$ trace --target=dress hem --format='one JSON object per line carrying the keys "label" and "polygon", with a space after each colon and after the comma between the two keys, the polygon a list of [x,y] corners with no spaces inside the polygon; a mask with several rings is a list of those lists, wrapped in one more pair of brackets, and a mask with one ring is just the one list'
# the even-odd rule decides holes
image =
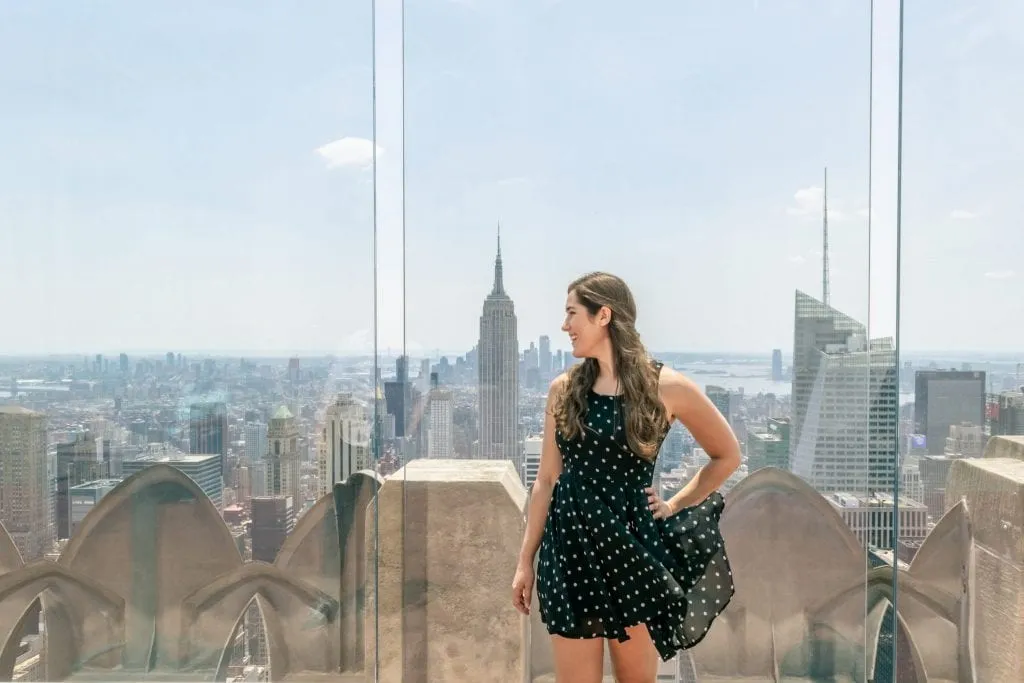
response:
{"label": "dress hem", "polygon": [[[651,634],[651,640],[662,661],[668,661],[681,652],[691,649],[701,643],[711,631],[711,625],[724,611],[730,603],[735,594],[735,589],[729,594],[715,616],[709,623],[709,627],[698,636],[693,639],[692,643],[684,647],[673,647],[667,656],[658,648]],[[605,631],[588,635],[578,635],[552,630],[542,616],[542,623],[544,623],[549,635],[576,640],[588,640],[600,638],[607,640],[615,640],[621,643],[631,639],[625,632],[622,636],[610,635]],[[664,616],[664,612],[651,617],[622,625],[623,631],[642,624],[647,625],[650,633],[650,623]]]}

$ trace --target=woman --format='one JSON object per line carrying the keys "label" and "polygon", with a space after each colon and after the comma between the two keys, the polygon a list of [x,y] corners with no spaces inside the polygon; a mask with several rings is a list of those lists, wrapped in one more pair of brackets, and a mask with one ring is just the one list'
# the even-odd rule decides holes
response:
{"label": "woman", "polygon": [[[557,683],[600,683],[603,675],[604,641],[608,641],[616,680],[620,683],[655,683],[659,661],[697,644],[733,595],[732,578],[717,524],[725,503],[717,490],[741,462],[738,443],[725,419],[693,381],[649,358],[635,327],[636,309],[632,293],[621,279],[607,273],[591,273],[569,285],[563,330],[569,334],[574,356],[585,359],[553,382],[548,397],[541,460],[529,507],[527,527],[513,584],[513,602],[518,610],[529,615],[534,578],[534,560],[538,550],[537,590],[542,618],[552,636]],[[711,457],[710,462],[670,500],[662,500],[651,486],[655,459],[673,418],[681,421]]]}

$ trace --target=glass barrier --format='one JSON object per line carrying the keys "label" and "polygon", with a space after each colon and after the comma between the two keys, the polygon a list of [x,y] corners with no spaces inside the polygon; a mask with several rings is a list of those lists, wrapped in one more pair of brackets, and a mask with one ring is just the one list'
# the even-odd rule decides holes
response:
{"label": "glass barrier", "polygon": [[362,602],[369,567],[362,529],[375,487],[370,439],[376,406],[373,231],[372,3],[303,3],[301,9],[269,2],[104,2],[0,4],[0,321],[0,680],[279,680],[312,674],[362,676],[366,646]]}
{"label": "glass barrier", "polygon": [[1024,677],[1024,559],[1022,537],[1024,526],[1024,403],[1020,322],[1024,317],[1020,258],[1024,245],[1019,216],[1024,206],[1020,157],[1024,153],[1022,79],[1024,12],[1019,4],[986,0],[966,6],[955,3],[912,0],[905,2],[902,193],[899,309],[901,393],[900,420],[901,488],[896,576],[898,625],[895,653],[897,681],[1015,681]]}
{"label": "glass barrier", "polygon": [[[895,157],[882,179],[873,179],[872,124],[882,113],[895,121],[897,96],[873,104],[873,32],[896,36],[896,16],[882,28],[868,3],[656,3],[637,10],[606,2],[407,2],[378,24],[378,101],[382,146],[403,151],[387,191],[396,251],[379,257],[403,278],[382,309],[398,320],[381,350],[388,467],[376,503],[375,661],[378,681],[553,681],[557,672],[656,675],[659,681],[885,681],[879,662],[893,660],[882,621],[893,594],[877,590],[892,555],[900,411],[893,286],[875,292],[879,243],[872,241],[873,190],[886,181],[895,217]],[[656,462],[640,458],[643,424],[658,427],[645,356],[663,363],[661,396],[681,419],[655,438]],[[592,270],[610,272],[627,282],[636,303],[635,327],[629,297],[608,278],[568,285]],[[656,522],[640,489],[647,485],[678,513]],[[529,616],[515,611],[512,586],[517,575],[531,588]],[[600,374],[586,357],[617,357],[633,374]],[[692,481],[703,470],[719,491],[695,496]],[[599,423],[571,437],[574,414]],[[561,427],[555,441],[547,404],[550,392]],[[872,304],[887,296],[888,324],[881,324]],[[738,452],[715,426],[728,424],[739,445]],[[885,263],[896,262],[894,223]]]}

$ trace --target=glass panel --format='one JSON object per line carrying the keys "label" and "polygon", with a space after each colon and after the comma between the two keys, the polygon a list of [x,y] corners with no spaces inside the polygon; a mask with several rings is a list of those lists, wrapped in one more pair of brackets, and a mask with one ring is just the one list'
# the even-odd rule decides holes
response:
{"label": "glass panel", "polygon": [[901,407],[902,501],[899,538],[897,680],[991,682],[1024,677],[1024,556],[1022,550],[1024,475],[1024,381],[1020,338],[1024,313],[1020,255],[1024,250],[1020,219],[1024,203],[1020,159],[1024,149],[1024,79],[1018,66],[1024,58],[1024,9],[1017,3],[984,0],[966,7],[958,3],[914,0],[905,3],[903,186],[899,315],[901,388],[907,399]]}
{"label": "glass panel", "polygon": [[374,410],[373,187],[371,3],[303,3],[301,11],[272,2],[121,2],[94,3],[3,3],[0,7],[0,150],[0,577],[0,676],[3,680],[284,679],[297,674],[363,670],[364,512],[375,488],[373,475],[349,476],[371,467],[369,434]]}
{"label": "glass panel", "polygon": [[[876,331],[872,311],[871,6],[865,2],[727,5],[659,2],[639,12],[623,11],[621,2],[404,3],[401,12],[388,4],[378,103],[386,89],[400,111],[380,106],[390,132],[380,138],[389,152],[400,148],[402,172],[380,190],[403,198],[403,294],[381,306],[400,316],[401,359],[384,369],[386,413],[404,420],[389,444],[400,468],[384,482],[378,501],[378,681],[553,681],[557,658],[577,672],[603,664],[611,676],[611,651],[623,656],[645,641],[643,628],[622,648],[617,638],[631,624],[648,623],[666,660],[659,664],[661,680],[866,681],[874,670],[884,605],[870,604],[867,578],[871,565],[886,565],[892,546],[893,488],[897,467],[898,387],[893,317]],[[662,392],[689,428],[678,422],[668,432],[653,466],[626,450],[622,471],[611,448],[622,448],[597,431],[573,443],[563,421],[561,476],[547,478],[540,468],[547,398],[553,379],[591,367],[563,329],[568,283],[597,268],[621,276],[630,286],[642,342],[651,355],[690,380],[692,402],[674,399],[671,385]],[[643,414],[642,369],[635,369],[625,384],[580,379],[577,403],[591,421]],[[528,618],[511,606],[511,586],[531,509],[535,532],[525,545],[538,578]],[[685,509],[666,522],[655,522],[645,507],[644,484]],[[588,327],[587,312],[566,327],[585,357],[607,328]],[[714,425],[728,424],[738,441],[739,469],[706,465],[735,451],[732,440],[716,442]],[[719,494],[691,496],[693,483],[718,476],[725,511],[718,520]],[[633,334],[629,311],[613,299],[611,317]],[[554,645],[543,622],[574,637]]]}

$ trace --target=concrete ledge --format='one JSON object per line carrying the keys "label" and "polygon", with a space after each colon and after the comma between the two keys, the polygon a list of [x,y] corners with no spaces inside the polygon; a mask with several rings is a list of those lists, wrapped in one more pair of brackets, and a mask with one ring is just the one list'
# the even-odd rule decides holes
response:
{"label": "concrete ledge", "polygon": [[303,672],[289,674],[282,678],[276,680],[286,683],[366,683],[367,677],[362,673],[330,673]]}
{"label": "concrete ledge", "polygon": [[[411,683],[431,681],[486,681],[490,683],[523,683],[526,673],[523,618],[511,606],[511,582],[524,530],[526,493],[511,462],[421,459],[413,461],[385,481],[378,494],[378,516],[376,529],[371,515],[367,521],[368,571],[376,564],[378,592],[367,594],[366,628],[379,634],[379,683]],[[375,661],[374,642],[368,637],[366,662]],[[372,551],[376,531],[379,535],[376,558]]]}
{"label": "concrete ledge", "polygon": [[948,476],[946,492],[946,505],[947,509],[962,501],[966,502],[973,521],[975,539],[981,545],[1000,554],[1004,554],[1016,564],[1024,564],[1024,461],[1011,458],[983,458],[979,459],[958,459],[953,462]]}
{"label": "concrete ledge", "polygon": [[989,439],[986,445],[983,455],[984,458],[1010,458],[1024,461],[1024,436],[998,436]]}
{"label": "concrete ledge", "polygon": [[994,437],[989,441],[983,458],[956,460],[951,467],[947,482],[946,508],[963,501],[970,512],[975,544],[973,558],[974,610],[969,635],[974,644],[977,680],[1024,680],[1024,437]]}

